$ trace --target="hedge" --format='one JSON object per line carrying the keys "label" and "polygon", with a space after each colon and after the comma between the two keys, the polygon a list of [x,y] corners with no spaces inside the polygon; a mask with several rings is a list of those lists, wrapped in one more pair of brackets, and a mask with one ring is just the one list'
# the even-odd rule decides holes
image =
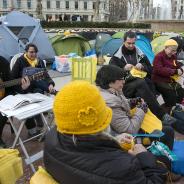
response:
{"label": "hedge", "polygon": [[41,24],[43,28],[75,28],[133,28],[146,29],[150,29],[151,27],[151,25],[150,24],[140,23],[121,23],[103,22],[62,22],[58,21],[52,22],[42,21]]}

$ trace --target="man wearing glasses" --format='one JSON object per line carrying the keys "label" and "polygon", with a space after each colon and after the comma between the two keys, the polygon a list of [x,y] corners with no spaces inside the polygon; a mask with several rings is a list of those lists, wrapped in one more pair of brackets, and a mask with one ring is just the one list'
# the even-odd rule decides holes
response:
{"label": "man wearing glasses", "polygon": [[[15,86],[14,88],[17,93],[37,93],[35,92],[44,93],[44,91],[46,91],[50,93],[55,93],[54,84],[55,86],[54,82],[46,72],[46,74],[44,79],[40,81],[34,81],[30,82],[28,78],[29,77],[27,77],[21,78],[25,75],[23,71],[24,71],[25,68],[31,67],[31,69],[38,68],[45,69],[45,65],[44,62],[37,57],[38,47],[37,49],[36,45],[29,43],[31,44],[26,45],[25,49],[25,53],[18,58],[13,67],[11,73],[11,79],[22,78],[22,81],[22,85]],[[33,118],[28,119],[25,124],[28,130],[28,132],[29,136],[33,136],[40,133],[41,128],[43,127],[43,123],[41,118],[40,115],[36,115],[38,116],[35,116],[36,124]]]}
{"label": "man wearing glasses", "polygon": [[123,45],[115,52],[110,61],[110,65],[111,64],[118,66],[128,72],[134,67],[139,70],[147,72],[147,76],[144,78],[138,78],[130,76],[126,79],[125,84],[123,90],[124,95],[128,98],[141,97],[148,105],[150,109],[163,123],[169,125],[175,122],[176,120],[168,114],[164,112],[164,111],[161,107],[157,101],[156,97],[157,93],[155,89],[155,87],[151,80],[152,67],[148,59],[145,55],[140,49],[135,46],[136,39],[136,35],[133,31],[129,31],[125,33]]}
{"label": "man wearing glasses", "polygon": [[170,39],[166,41],[164,45],[166,47],[161,52],[156,55],[153,64],[153,68],[152,79],[154,82],[158,91],[162,94],[163,98],[168,109],[170,109],[178,103],[181,103],[184,97],[184,91],[180,84],[175,81],[173,77],[174,76],[181,76],[183,73],[183,69],[181,68],[183,64],[177,61],[176,55],[177,51],[178,45],[176,41],[172,39]]}

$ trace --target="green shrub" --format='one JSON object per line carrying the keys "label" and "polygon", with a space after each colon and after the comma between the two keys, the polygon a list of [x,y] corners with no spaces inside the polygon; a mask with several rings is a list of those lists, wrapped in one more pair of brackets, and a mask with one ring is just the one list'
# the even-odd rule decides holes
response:
{"label": "green shrub", "polygon": [[61,21],[50,22],[42,21],[41,24],[43,28],[135,28],[144,29],[148,29],[152,26],[150,24],[140,23],[122,23],[104,22],[59,22]]}

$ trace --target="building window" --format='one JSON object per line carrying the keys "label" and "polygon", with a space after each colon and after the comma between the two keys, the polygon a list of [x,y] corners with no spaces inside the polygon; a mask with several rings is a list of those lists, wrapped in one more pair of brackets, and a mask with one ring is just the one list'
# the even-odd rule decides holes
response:
{"label": "building window", "polygon": [[7,9],[7,0],[3,0],[3,8],[6,9]]}
{"label": "building window", "polygon": [[87,10],[87,2],[84,2],[84,9]]}
{"label": "building window", "polygon": [[20,9],[21,7],[21,0],[17,0],[17,8]]}
{"label": "building window", "polygon": [[83,15],[83,21],[88,21],[88,15]]}
{"label": "building window", "polygon": [[75,9],[78,9],[78,3],[79,2],[75,1]]}
{"label": "building window", "polygon": [[47,2],[47,9],[50,9],[51,8],[51,4],[49,0]]}
{"label": "building window", "polygon": [[46,14],[46,19],[47,21],[51,21],[52,19],[52,15],[50,14]]}
{"label": "building window", "polygon": [[31,9],[31,0],[27,0],[27,8],[30,9]]}
{"label": "building window", "polygon": [[65,1],[65,8],[68,9],[69,9],[69,1]]}
{"label": "building window", "polygon": [[93,10],[94,10],[96,6],[96,2],[93,2]]}
{"label": "building window", "polygon": [[56,1],[56,9],[60,9],[60,1]]}

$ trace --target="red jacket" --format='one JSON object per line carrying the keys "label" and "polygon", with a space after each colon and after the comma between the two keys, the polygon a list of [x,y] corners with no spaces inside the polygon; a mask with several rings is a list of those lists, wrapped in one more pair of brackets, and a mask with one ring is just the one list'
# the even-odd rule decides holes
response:
{"label": "red jacket", "polygon": [[181,65],[176,59],[176,56],[174,55],[169,58],[166,54],[164,50],[163,50],[155,56],[153,64],[152,80],[155,82],[159,83],[160,82],[164,82],[168,83],[174,81],[171,78],[172,75],[177,74],[177,69],[181,68],[182,63]]}

